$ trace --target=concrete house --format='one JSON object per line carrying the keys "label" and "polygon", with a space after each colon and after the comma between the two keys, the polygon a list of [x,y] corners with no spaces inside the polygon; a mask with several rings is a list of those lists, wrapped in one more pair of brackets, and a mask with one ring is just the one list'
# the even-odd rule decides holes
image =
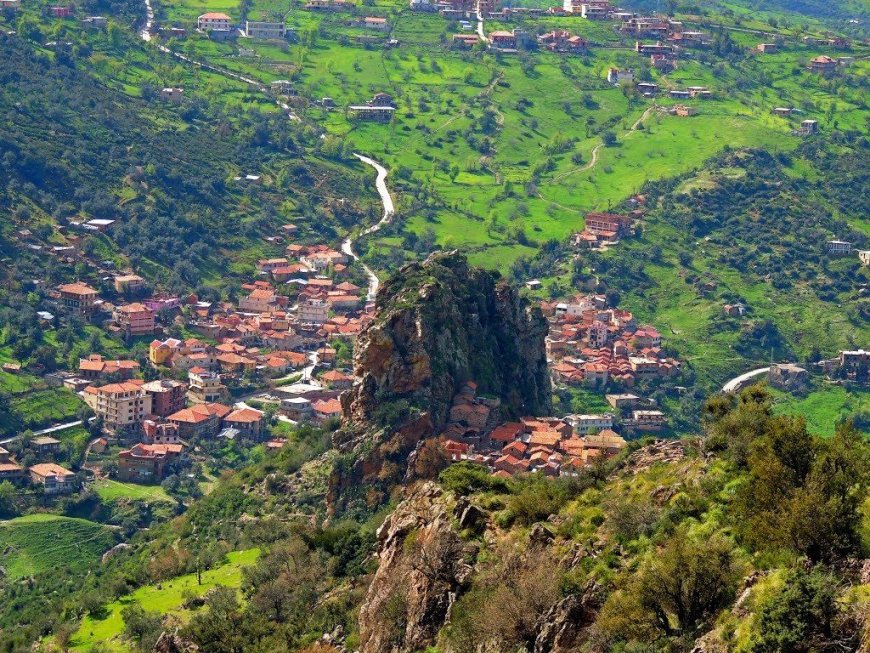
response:
{"label": "concrete house", "polygon": [[75,474],[61,466],[53,463],[41,463],[31,466],[28,470],[32,483],[42,487],[46,495],[64,494],[73,492],[77,489],[78,485]]}
{"label": "concrete house", "polygon": [[634,80],[634,74],[632,69],[626,69],[622,70],[617,68],[609,68],[607,75],[607,81],[612,84],[632,83]]}
{"label": "concrete house", "polygon": [[835,59],[826,55],[822,55],[812,59],[809,63],[808,68],[811,72],[826,76],[831,74],[836,71],[839,62]]}
{"label": "concrete house", "polygon": [[159,96],[161,100],[177,104],[181,102],[183,98],[184,89],[175,87],[167,87],[161,89]]}
{"label": "concrete house", "polygon": [[268,39],[285,39],[287,34],[285,23],[254,21],[246,21],[245,25],[244,34],[247,38]]}
{"label": "concrete house", "polygon": [[852,250],[852,244],[851,242],[834,239],[826,242],[826,250],[829,255],[834,256],[845,256],[850,254]]}
{"label": "concrete house", "polygon": [[232,19],[226,13],[213,12],[209,12],[199,16],[197,20],[197,29],[204,31],[210,30],[227,31],[232,30]]}
{"label": "concrete house", "polygon": [[63,284],[58,287],[60,295],[60,305],[70,312],[86,317],[92,315],[95,310],[95,303],[98,295],[97,291],[86,284],[79,282]]}

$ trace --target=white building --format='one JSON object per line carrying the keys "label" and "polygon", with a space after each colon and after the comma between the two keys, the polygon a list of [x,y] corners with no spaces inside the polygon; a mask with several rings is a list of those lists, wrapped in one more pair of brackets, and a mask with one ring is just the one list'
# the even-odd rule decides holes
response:
{"label": "white building", "polygon": [[209,12],[199,16],[197,22],[197,28],[204,31],[209,30],[227,31],[232,30],[231,17],[223,13],[213,12]]}
{"label": "white building", "polygon": [[219,374],[199,367],[189,369],[188,378],[189,385],[188,396],[193,402],[200,403],[213,403],[222,401],[228,396],[227,387],[223,384]]}
{"label": "white building", "polygon": [[828,253],[833,256],[843,256],[851,253],[852,246],[851,242],[834,239],[826,242],[826,249]]}
{"label": "white building", "polygon": [[174,103],[179,103],[182,101],[184,92],[183,88],[169,87],[162,88],[159,95],[161,100],[162,100]]}
{"label": "white building", "polygon": [[661,411],[655,410],[634,410],[632,413],[632,418],[637,428],[641,430],[658,430],[664,427],[666,423],[665,415]]}
{"label": "white building", "polygon": [[582,435],[599,432],[605,429],[612,429],[614,416],[611,414],[594,414],[592,415],[582,414],[580,415],[570,415],[566,417],[566,421],[572,426],[577,434]]}
{"label": "white building", "polygon": [[297,317],[299,322],[306,323],[322,324],[326,322],[328,318],[329,304],[326,300],[317,298],[311,298],[304,301],[299,304]]}
{"label": "white building", "polygon": [[616,68],[609,68],[607,76],[607,81],[612,84],[631,83],[634,81],[633,73],[632,69],[621,70]]}

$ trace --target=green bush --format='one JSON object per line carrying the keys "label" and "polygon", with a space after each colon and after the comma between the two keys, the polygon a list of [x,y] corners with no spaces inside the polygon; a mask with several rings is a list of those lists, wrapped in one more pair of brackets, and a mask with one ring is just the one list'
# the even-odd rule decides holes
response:
{"label": "green bush", "polygon": [[439,476],[439,481],[442,487],[459,495],[468,495],[478,492],[508,492],[508,485],[505,480],[491,475],[482,467],[466,462],[461,462],[444,469]]}

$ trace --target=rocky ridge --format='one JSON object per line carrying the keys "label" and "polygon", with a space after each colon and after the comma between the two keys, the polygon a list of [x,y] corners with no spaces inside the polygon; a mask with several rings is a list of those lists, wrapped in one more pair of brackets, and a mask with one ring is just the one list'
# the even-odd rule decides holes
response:
{"label": "rocky ridge", "polygon": [[497,397],[506,418],[527,414],[547,414],[550,410],[550,388],[544,342],[548,326],[539,309],[527,306],[512,286],[492,273],[469,265],[464,255],[438,252],[421,263],[406,265],[381,287],[376,300],[376,318],[357,339],[354,359],[355,385],[342,398],[343,426],[333,440],[342,456],[331,479],[330,506],[339,511],[356,498],[370,507],[384,501],[394,485],[406,478],[409,457],[421,442],[438,434],[447,422],[451,401],[463,382],[475,381],[479,394]]}

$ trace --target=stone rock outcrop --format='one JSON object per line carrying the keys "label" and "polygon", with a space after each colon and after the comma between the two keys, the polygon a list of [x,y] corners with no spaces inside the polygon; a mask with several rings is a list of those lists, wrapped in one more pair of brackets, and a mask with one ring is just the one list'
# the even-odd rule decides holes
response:
{"label": "stone rock outcrop", "polygon": [[490,272],[469,266],[464,256],[454,253],[435,253],[423,262],[404,266],[381,287],[376,300],[376,319],[356,338],[354,362],[355,385],[342,396],[343,424],[333,443],[343,455],[343,464],[338,466],[331,480],[329,501],[332,510],[341,510],[352,498],[361,498],[370,506],[384,500],[392,487],[406,477],[408,458],[420,441],[438,434],[446,424],[454,395],[468,381],[476,382],[478,395],[498,396],[505,417],[550,413],[550,387],[544,343],[548,325],[539,309],[527,306],[513,287]]}
{"label": "stone rock outcrop", "polygon": [[691,445],[687,440],[656,440],[655,442],[634,452],[630,455],[621,471],[632,474],[640,473],[658,463],[674,463],[686,457],[687,450]]}
{"label": "stone rock outcrop", "polygon": [[599,588],[592,582],[584,591],[582,595],[569,595],[555,604],[540,621],[534,647],[534,653],[571,653],[577,650],[584,641],[587,630],[594,622],[600,608]]}
{"label": "stone rock outcrop", "polygon": [[477,554],[473,545],[464,545],[452,524],[453,514],[437,485],[430,482],[416,486],[378,530],[379,564],[362,605],[359,616],[361,653],[402,653],[421,650],[433,644],[440,629],[448,622],[451,608],[470,580],[473,569],[469,562]]}
{"label": "stone rock outcrop", "polygon": [[198,653],[199,647],[195,644],[183,639],[176,633],[170,633],[164,630],[159,637],[154,648],[154,653]]}

